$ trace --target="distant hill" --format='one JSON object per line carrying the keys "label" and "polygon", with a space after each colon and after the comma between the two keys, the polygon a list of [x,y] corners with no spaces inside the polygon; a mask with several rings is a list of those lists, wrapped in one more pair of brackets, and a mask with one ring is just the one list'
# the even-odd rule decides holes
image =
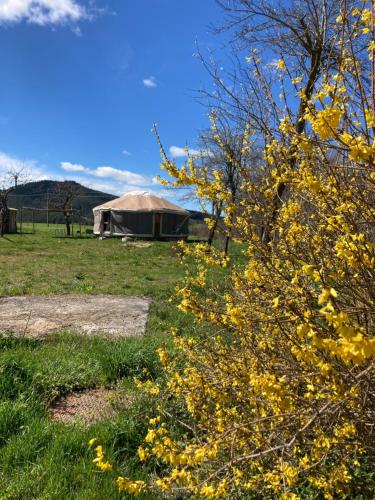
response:
{"label": "distant hill", "polygon": [[[14,208],[29,207],[43,209],[47,208],[48,202],[59,189],[63,182],[48,180],[27,183],[18,187],[9,195],[9,206]],[[93,219],[92,209],[96,206],[115,198],[116,196],[99,191],[93,190],[73,181],[72,184],[78,192],[72,203],[73,208],[80,211],[83,223],[88,224],[93,224]],[[49,217],[50,223],[56,223],[63,222],[62,214],[57,213],[50,213]],[[34,212],[35,222],[46,222],[46,213],[40,212]],[[23,210],[23,216],[24,220],[31,220],[31,210]]]}
{"label": "distant hill", "polygon": [[192,210],[189,210],[190,214],[190,220],[192,220],[202,222],[207,218],[210,218],[210,214],[208,214],[204,212]]}

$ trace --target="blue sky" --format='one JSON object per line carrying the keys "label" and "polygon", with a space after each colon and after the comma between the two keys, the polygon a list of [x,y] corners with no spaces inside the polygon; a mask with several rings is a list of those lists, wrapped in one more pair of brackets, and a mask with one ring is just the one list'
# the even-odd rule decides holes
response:
{"label": "blue sky", "polygon": [[207,126],[207,110],[194,100],[195,90],[210,86],[210,80],[198,59],[194,56],[196,39],[203,50],[217,50],[221,42],[208,28],[211,23],[220,24],[223,13],[213,0],[0,0],[0,42],[1,64],[0,93],[0,171],[22,163],[32,170],[33,178],[75,179],[90,187],[116,194],[142,189],[158,191],[160,187],[151,180],[159,173],[160,158],[157,144],[150,130],[153,122],[157,123],[164,146],[178,156],[185,145],[196,148],[195,140],[198,130]]}

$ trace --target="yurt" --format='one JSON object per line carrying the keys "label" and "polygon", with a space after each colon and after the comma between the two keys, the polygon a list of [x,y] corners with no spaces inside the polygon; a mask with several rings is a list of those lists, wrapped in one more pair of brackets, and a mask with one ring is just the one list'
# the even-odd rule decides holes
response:
{"label": "yurt", "polygon": [[127,236],[153,239],[180,239],[188,237],[188,222],[190,214],[187,210],[164,199],[147,192],[131,192],[123,196],[105,203],[93,209],[94,217],[94,234],[105,236]]}

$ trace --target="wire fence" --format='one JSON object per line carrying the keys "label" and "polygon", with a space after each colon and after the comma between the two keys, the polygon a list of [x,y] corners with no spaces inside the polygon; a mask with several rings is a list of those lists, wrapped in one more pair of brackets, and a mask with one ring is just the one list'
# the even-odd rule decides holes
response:
{"label": "wire fence", "polygon": [[[33,223],[44,223],[48,225],[53,224],[61,224],[65,222],[63,210],[59,210],[61,203],[56,204],[54,194],[45,191],[34,193],[10,193],[8,199],[8,206],[16,209],[20,212],[22,208],[23,213],[22,215],[23,223],[29,225]],[[104,203],[109,198],[94,194],[87,194],[83,193],[73,199],[71,209],[80,213],[80,221],[82,224],[93,225],[93,218],[92,209],[99,204]]]}

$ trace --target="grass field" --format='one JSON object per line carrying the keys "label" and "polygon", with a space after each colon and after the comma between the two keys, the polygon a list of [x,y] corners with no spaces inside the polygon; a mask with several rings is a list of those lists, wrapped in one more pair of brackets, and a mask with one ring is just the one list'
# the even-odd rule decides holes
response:
{"label": "grass field", "polygon": [[49,406],[53,400],[74,390],[96,387],[111,387],[115,385],[129,394],[135,394],[132,378],[146,368],[157,379],[160,370],[154,349],[168,342],[170,326],[182,326],[185,330],[192,328],[191,319],[179,313],[168,300],[183,272],[172,243],[154,242],[148,247],[125,247],[119,239],[100,240],[93,237],[74,238],[54,238],[54,229],[38,224],[36,234],[10,235],[0,240],[0,295],[49,294],[81,293],[88,294],[147,295],[153,299],[145,336],[118,340],[114,342],[98,337],[85,337],[66,332],[52,335],[41,341],[24,338],[0,338],[0,499],[111,499],[119,497],[111,476],[96,470],[91,461],[93,457],[87,445],[89,438],[97,436],[126,474],[141,478],[149,472],[140,467],[135,455],[145,433],[148,417],[152,417],[152,408],[134,395],[134,404],[122,409],[115,420],[96,424],[88,428],[78,424],[68,425],[51,421],[49,417]]}

